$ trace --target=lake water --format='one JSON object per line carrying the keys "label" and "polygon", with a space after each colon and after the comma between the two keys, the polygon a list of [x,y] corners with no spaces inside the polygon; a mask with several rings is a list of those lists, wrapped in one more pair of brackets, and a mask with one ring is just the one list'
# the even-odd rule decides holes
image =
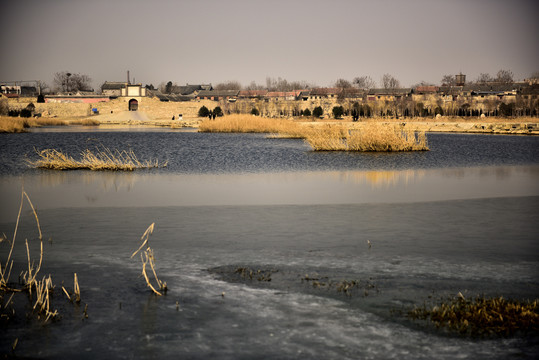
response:
{"label": "lake water", "polygon": [[[257,134],[203,134],[192,131],[135,128],[121,131],[91,129],[83,127],[0,135],[0,231],[12,237],[23,185],[37,209],[46,242],[42,275],[50,273],[56,286],[52,306],[62,314],[62,320],[44,325],[33,317],[25,318],[27,300],[22,296],[15,321],[1,324],[0,353],[9,353],[14,340],[19,340],[14,354],[21,357],[53,358],[326,359],[474,359],[537,358],[539,351],[537,334],[500,338],[464,338],[406,318],[407,309],[450,296],[500,296],[522,300],[539,298],[539,137],[440,134],[428,134],[430,152],[381,154],[314,152],[301,140],[272,139]],[[134,150],[140,159],[155,158],[169,161],[166,168],[130,172],[50,171],[29,168],[23,161],[35,158],[34,149],[55,148],[73,155],[95,146]],[[157,273],[168,285],[169,291],[163,298],[152,295],[141,275],[141,258],[129,258],[140,244],[140,236],[152,222],[156,227],[149,240],[156,257]],[[35,223],[29,208],[25,207],[16,245],[14,275],[27,266],[24,238],[30,239],[32,254],[38,254]],[[79,279],[83,304],[88,304],[88,319],[83,319],[83,305],[69,304],[60,287],[72,288],[75,271]],[[311,277],[327,284],[354,279],[360,284],[347,295],[337,291],[335,286],[313,286]],[[243,267],[265,276],[263,282],[236,272]],[[5,241],[0,244],[0,261],[5,261],[9,248]]]}

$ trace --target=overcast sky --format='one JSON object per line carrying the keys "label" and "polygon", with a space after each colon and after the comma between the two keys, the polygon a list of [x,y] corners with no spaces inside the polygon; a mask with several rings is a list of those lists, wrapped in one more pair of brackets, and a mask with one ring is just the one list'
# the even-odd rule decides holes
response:
{"label": "overcast sky", "polygon": [[264,0],[17,0],[2,2],[0,14],[1,32],[0,81],[27,80],[42,80],[53,86],[54,72],[66,71],[90,75],[96,88],[104,81],[125,81],[127,69],[136,82],[156,85],[169,80],[178,84],[217,83],[233,79],[247,86],[252,81],[265,85],[266,77],[281,77],[290,81],[305,81],[322,86],[330,86],[339,78],[350,80],[357,76],[370,75],[378,84],[383,73],[393,74],[405,87],[423,81],[439,84],[443,75],[462,72],[471,81],[484,71],[494,77],[499,69],[512,70],[516,79],[522,79],[539,70],[539,0],[527,0]]}

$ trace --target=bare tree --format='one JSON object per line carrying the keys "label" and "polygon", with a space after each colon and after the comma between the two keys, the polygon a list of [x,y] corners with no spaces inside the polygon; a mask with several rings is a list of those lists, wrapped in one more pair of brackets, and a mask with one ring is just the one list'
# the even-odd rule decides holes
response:
{"label": "bare tree", "polygon": [[216,84],[214,87],[215,90],[240,90],[242,89],[242,85],[239,82],[235,81],[227,81],[225,82]]}
{"label": "bare tree", "polygon": [[442,76],[441,85],[444,86],[455,86],[456,84],[456,79],[454,75],[449,74]]}
{"label": "bare tree", "polygon": [[245,86],[245,90],[263,90],[266,88],[262,85],[258,84],[254,81],[252,81],[246,88]]}
{"label": "bare tree", "polygon": [[384,89],[395,89],[400,87],[400,83],[396,78],[391,75],[387,73],[385,74],[384,74],[381,80],[382,85]]}
{"label": "bare tree", "polygon": [[476,80],[476,83],[479,84],[486,84],[495,80],[487,73],[480,73],[480,74]]}
{"label": "bare tree", "polygon": [[374,88],[376,85],[374,81],[370,76],[360,76],[362,77],[357,77],[353,79],[353,84],[358,88],[364,90],[368,90]]}
{"label": "bare tree", "polygon": [[54,74],[54,84],[57,91],[69,92],[84,91],[93,91],[90,84],[92,79],[87,75],[78,73],[75,74],[65,71],[63,72],[58,72]]}
{"label": "bare tree", "polygon": [[500,69],[497,74],[496,81],[501,83],[510,84],[514,82],[513,78],[513,74],[512,71],[503,69]]}

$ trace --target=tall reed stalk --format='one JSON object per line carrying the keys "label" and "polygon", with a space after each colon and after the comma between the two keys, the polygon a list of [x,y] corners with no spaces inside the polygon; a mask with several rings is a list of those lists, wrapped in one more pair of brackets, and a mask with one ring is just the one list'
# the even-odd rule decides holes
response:
{"label": "tall reed stalk", "polygon": [[[156,295],[161,296],[167,291],[167,286],[166,282],[161,281],[157,276],[155,269],[155,258],[152,250],[149,245],[149,237],[153,232],[155,223],[152,223],[145,231],[141,238],[142,243],[138,249],[131,255],[132,259],[136,254],[140,252],[141,259],[142,263],[142,274],[144,277],[148,286]],[[146,267],[149,263],[159,291],[153,286],[147,274]],[[146,246],[146,247],[142,252],[141,250]]]}

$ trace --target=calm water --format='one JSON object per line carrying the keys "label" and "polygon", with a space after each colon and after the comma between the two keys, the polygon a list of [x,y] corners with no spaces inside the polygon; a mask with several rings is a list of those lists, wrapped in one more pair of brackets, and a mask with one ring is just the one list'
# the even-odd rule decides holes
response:
{"label": "calm water", "polygon": [[[15,355],[42,358],[141,358],[294,359],[298,358],[449,359],[535,358],[539,352],[537,335],[498,339],[465,339],[407,319],[401,312],[428,301],[457,294],[501,296],[525,300],[539,297],[539,139],[535,137],[429,134],[430,152],[399,154],[314,153],[302,141],[269,139],[263,135],[207,134],[185,131],[71,131],[0,135],[0,232],[13,233],[23,183],[37,209],[46,241],[43,274],[51,273],[55,284],[72,287],[73,272],[78,273],[83,303],[88,304],[89,319],[82,320],[82,307],[68,303],[61,291],[55,292],[53,305],[62,315],[62,320],[45,326],[22,316],[1,330],[0,353],[8,353],[15,338],[19,338]],[[56,172],[33,169],[23,165],[25,157],[34,158],[33,149],[52,147],[72,154],[96,146],[133,150],[142,159],[168,160],[169,167],[132,173]],[[140,275],[140,259],[129,259],[143,232],[154,221],[157,227],[149,242],[156,253],[158,274],[170,288],[165,297],[152,296]],[[16,248],[16,275],[26,265],[24,238],[36,239],[35,221],[26,206]],[[328,287],[314,288],[305,275],[331,282],[356,279],[361,284],[348,296]],[[249,280],[234,272],[240,266],[270,274],[271,281]],[[0,260],[7,257],[8,246],[0,243]],[[16,313],[29,312],[22,297]]]}

